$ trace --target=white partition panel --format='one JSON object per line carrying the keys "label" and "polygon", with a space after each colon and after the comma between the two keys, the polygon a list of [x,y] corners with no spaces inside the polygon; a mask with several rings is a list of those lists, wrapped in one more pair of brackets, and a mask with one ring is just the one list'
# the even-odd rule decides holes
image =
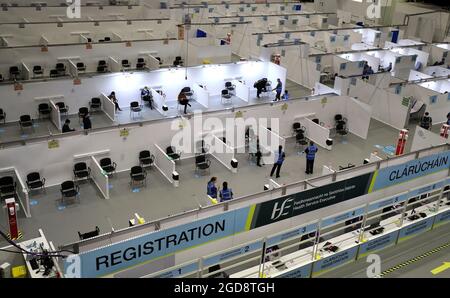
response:
{"label": "white partition panel", "polygon": [[348,125],[349,132],[362,138],[367,139],[372,111],[372,109],[369,105],[359,101],[353,98],[347,97],[345,103],[346,112],[345,114],[348,120]]}
{"label": "white partition panel", "polygon": [[234,159],[234,148],[226,144],[220,139],[217,136],[213,135],[213,138],[211,152],[212,156],[214,157],[221,163],[230,170],[232,170],[231,163],[232,159]]}
{"label": "white partition panel", "polygon": [[113,72],[120,72],[122,69],[121,65],[117,60],[112,57],[108,57],[108,60],[109,70]]}
{"label": "white partition panel", "polygon": [[92,179],[104,198],[109,200],[109,178],[107,174],[105,174],[101,167],[99,163],[94,156],[91,156],[91,175]]}
{"label": "white partition panel", "polygon": [[61,117],[59,109],[52,100],[49,101],[52,111],[51,109],[50,119],[53,124],[57,127],[59,131],[62,131],[62,128]]}
{"label": "white partition panel", "polygon": [[448,142],[448,140],[435,133],[434,133],[419,126],[416,126],[415,133],[412,140],[411,151],[416,151],[434,146],[436,146],[444,144]]}
{"label": "white partition panel", "polygon": [[150,88],[153,98],[153,104],[157,111],[163,115],[167,114],[166,113],[163,109],[163,105],[164,107],[166,104],[165,96],[164,98],[162,95],[152,88]]}
{"label": "white partition panel", "polygon": [[69,59],[68,62],[68,69],[69,73],[75,78],[78,77],[78,70],[75,64],[72,60]]}
{"label": "white partition panel", "polygon": [[300,124],[306,128],[306,137],[309,139],[313,141],[318,145],[331,151],[332,147],[327,145],[326,142],[330,137],[330,129],[317,124],[310,119],[308,118],[302,118],[300,119],[299,120]]}
{"label": "white partition panel", "polygon": [[100,96],[102,107],[103,112],[107,115],[110,120],[114,122],[115,120],[115,105],[112,101],[112,100],[107,97],[103,92]]}
{"label": "white partition panel", "polygon": [[236,87],[235,86],[236,96],[238,97],[246,102],[248,102],[250,97],[250,88],[246,85],[237,80],[233,80],[232,82]]}
{"label": "white partition panel", "polygon": [[159,60],[157,60],[154,56],[150,55],[148,55],[147,63],[147,67],[151,70],[159,69],[160,67]]}
{"label": "white partition panel", "polygon": [[154,144],[155,148],[154,152],[155,160],[155,166],[161,173],[170,183],[174,183],[172,176],[173,172],[177,171],[176,170],[176,166],[174,161],[170,159],[168,155],[156,144]]}
{"label": "white partition panel", "polygon": [[200,84],[194,84],[192,89],[194,92],[194,97],[196,101],[206,108],[210,107],[209,106],[209,92],[207,91],[203,88],[198,85]]}
{"label": "white partition panel", "polygon": [[[270,150],[271,151],[279,150],[278,149],[279,145],[283,146],[284,149],[285,147],[285,139],[279,135],[279,131],[278,127],[272,127],[270,131],[266,126],[259,125],[259,134],[260,142],[262,142],[266,144]],[[264,140],[264,138],[266,135],[268,139]]]}

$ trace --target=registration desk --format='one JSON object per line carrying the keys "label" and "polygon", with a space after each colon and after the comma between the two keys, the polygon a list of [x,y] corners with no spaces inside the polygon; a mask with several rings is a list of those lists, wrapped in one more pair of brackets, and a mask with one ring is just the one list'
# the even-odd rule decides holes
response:
{"label": "registration desk", "polygon": [[[289,277],[292,278],[318,276],[338,267],[374,252],[408,239],[419,233],[430,230],[433,226],[450,219],[450,206],[443,203],[442,202],[438,212],[434,212],[433,206],[425,205],[415,208],[414,214],[418,216],[422,214],[427,216],[411,220],[407,218],[411,216],[412,211],[408,211],[401,226],[401,209],[399,208],[400,213],[381,221],[379,226],[385,229],[379,234],[373,235],[368,231],[363,232],[361,238],[361,231],[358,229],[338,236],[319,243],[317,252],[315,258],[313,258],[313,246],[279,257],[275,260],[264,263],[264,270],[260,277],[273,278]],[[260,265],[232,274],[230,278],[257,278],[259,274]],[[323,249],[327,242],[339,248],[334,252]]]}

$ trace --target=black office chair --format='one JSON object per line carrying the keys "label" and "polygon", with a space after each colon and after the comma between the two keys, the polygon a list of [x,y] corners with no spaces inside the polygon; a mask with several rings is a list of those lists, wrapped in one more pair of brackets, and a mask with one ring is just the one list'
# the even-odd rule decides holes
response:
{"label": "black office chair", "polygon": [[345,122],[341,121],[342,122],[338,122],[336,126],[336,134],[343,136],[347,135],[348,133],[348,128],[346,126]]}
{"label": "black office chair", "polygon": [[51,113],[52,109],[49,104],[45,103],[42,103],[38,105],[38,109],[39,117],[40,119],[49,118]]}
{"label": "black office chair", "polygon": [[130,116],[133,118],[135,117],[132,117],[136,113],[140,114],[142,110],[142,106],[136,101],[130,103]]}
{"label": "black office chair", "polygon": [[45,191],[45,178],[41,178],[39,173],[37,172],[32,172],[27,175],[27,178],[26,183],[29,191],[33,190],[40,189]]}
{"label": "black office chair", "polygon": [[10,76],[10,80],[17,80],[21,73],[18,67],[16,66],[12,66],[11,68],[10,66],[9,72]]}
{"label": "black office chair", "polygon": [[105,36],[104,41],[107,42],[111,41],[111,38],[110,37],[106,37]]}
{"label": "black office chair", "polygon": [[177,56],[176,58],[175,56],[175,61],[177,64],[178,65],[183,66],[183,61],[181,56]]}
{"label": "black office chair", "polygon": [[130,180],[130,185],[131,187],[139,185],[140,186],[144,185],[145,187],[146,185],[146,179],[147,175],[143,167],[139,166],[135,166],[131,168],[130,174],[131,182]]}
{"label": "black office chair", "polygon": [[336,124],[340,121],[344,120],[343,119],[343,116],[340,114],[336,114],[334,118]]}
{"label": "black office chair", "polygon": [[79,109],[78,115],[79,121],[80,125],[82,121],[87,114],[88,116],[89,110],[87,107],[82,107],[80,108]]}
{"label": "black office chair", "polygon": [[3,82],[4,80],[4,78],[2,74],[0,74],[0,82]]}
{"label": "black office chair", "polygon": [[66,65],[65,67],[64,63],[57,63],[55,69],[58,71],[59,75],[64,76],[66,71]]}
{"label": "black office chair", "polygon": [[226,89],[225,89],[221,91],[221,100],[222,104],[228,103],[232,103],[232,96],[228,90]]}
{"label": "black office chair", "polygon": [[296,136],[298,132],[302,130],[301,125],[299,122],[294,122],[292,126],[294,136],[295,134]]}
{"label": "black office chair", "polygon": [[296,135],[296,145],[297,143],[300,147],[300,150],[303,151],[305,147],[308,143],[304,134],[302,131],[298,131],[298,133]]}
{"label": "black office chair", "polygon": [[148,150],[144,150],[139,153],[139,162],[141,167],[148,167],[154,165],[155,157]]}
{"label": "black office chair", "polygon": [[146,65],[145,60],[144,58],[138,58],[137,61],[136,68],[139,69],[144,69]]}
{"label": "black office chair", "polygon": [[58,77],[59,75],[59,73],[57,69],[52,69],[49,74],[51,78]]}
{"label": "black office chair", "polygon": [[96,111],[98,111],[101,107],[101,99],[96,97],[94,98],[92,98],[90,102],[90,108],[91,112]]}
{"label": "black office chair", "polygon": [[203,154],[205,154],[209,152],[209,146],[207,145],[205,145],[205,141],[203,140],[201,140],[196,143],[196,153]]}
{"label": "black office chair", "polygon": [[68,116],[69,106],[68,106],[63,102],[57,102],[55,105],[58,107],[60,114],[66,114],[64,115]]}
{"label": "black office chair", "polygon": [[131,66],[128,60],[124,59],[126,60],[122,60],[121,64],[122,62],[122,67],[125,68],[130,68]]}
{"label": "black office chair", "polygon": [[6,124],[6,112],[2,109],[0,107],[0,121],[3,121],[4,124]]}
{"label": "black office chair", "polygon": [[16,197],[16,182],[15,182],[13,177],[11,176],[7,176],[0,178],[0,198],[3,199],[3,198]]}
{"label": "black office chair", "polygon": [[85,162],[80,162],[75,164],[73,169],[74,179],[76,181],[82,180],[89,179],[91,174],[91,170],[87,165]]}
{"label": "black office chair", "polygon": [[86,71],[86,67],[84,63],[82,62],[78,62],[76,65],[77,69],[79,72],[83,72]]}
{"label": "black office chair", "polygon": [[202,155],[197,155],[195,158],[196,172],[200,170],[201,171],[210,173],[210,168],[211,162],[206,156],[206,154],[200,154]]}
{"label": "black office chair", "polygon": [[156,58],[159,62],[159,65],[162,65],[163,63],[161,58],[159,57],[155,57],[155,60]]}
{"label": "black office chair", "polygon": [[234,94],[236,87],[236,86],[231,83],[233,82],[228,81],[226,82],[225,83],[225,87],[229,92]]}
{"label": "black office chair", "polygon": [[115,162],[111,162],[113,161],[109,158],[104,158],[100,160],[100,166],[105,172],[108,176],[113,174],[116,172],[116,168],[117,166]]}
{"label": "black office chair", "polygon": [[79,186],[74,183],[76,182],[69,180],[63,182],[60,187],[61,197],[61,202],[64,203],[64,200],[67,199],[72,198],[77,199],[75,198],[79,197]]}
{"label": "black office chair", "polygon": [[39,65],[37,65],[33,67],[33,71],[34,77],[39,76],[43,76],[44,71],[43,70],[41,66]]}
{"label": "black office chair", "polygon": [[84,240],[96,237],[100,235],[100,230],[98,226],[96,226],[95,230],[89,232],[83,233],[82,233],[78,231],[79,238],[80,240]]}
{"label": "black office chair", "polygon": [[31,128],[34,132],[33,121],[33,120],[30,115],[21,115],[19,120],[19,124],[22,131],[26,128]]}
{"label": "black office chair", "polygon": [[170,159],[175,160],[179,160],[181,157],[181,152],[177,152],[175,148],[172,146],[170,146],[166,148],[166,153],[169,157]]}
{"label": "black office chair", "polygon": [[98,72],[106,72],[108,71],[108,67],[106,62],[105,60],[101,60],[98,62],[97,71]]}

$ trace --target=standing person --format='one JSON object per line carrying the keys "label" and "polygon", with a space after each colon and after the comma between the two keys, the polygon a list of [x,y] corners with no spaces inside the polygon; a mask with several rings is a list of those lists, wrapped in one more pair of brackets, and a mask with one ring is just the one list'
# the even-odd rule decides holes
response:
{"label": "standing person", "polygon": [[207,195],[214,199],[217,199],[217,194],[218,190],[215,184],[216,184],[217,179],[216,177],[212,177],[208,183],[207,186]]}
{"label": "standing person", "polygon": [[280,173],[281,167],[284,161],[285,157],[285,152],[283,151],[283,147],[280,145],[277,151],[275,151],[275,154],[274,165],[269,176],[272,177],[276,169],[276,178],[278,178],[280,177]]}
{"label": "standing person", "polygon": [[111,99],[115,106],[115,111],[123,111],[120,108],[118,101],[117,97],[116,99],[115,91],[112,91],[110,95],[109,94],[108,98]]}
{"label": "standing person", "polygon": [[288,90],[285,90],[285,92],[283,96],[283,100],[289,100],[289,95]]}
{"label": "standing person", "polygon": [[429,114],[429,112],[425,112],[425,115],[421,118],[420,127],[421,127],[427,130],[430,130],[432,126],[432,119]]}
{"label": "standing person", "polygon": [[72,122],[68,119],[66,119],[64,124],[62,128],[62,133],[72,132],[76,130],[72,128],[70,128],[70,122]]}
{"label": "standing person", "polygon": [[83,126],[84,130],[87,130],[92,128],[92,125],[89,115],[86,115],[83,119]]}
{"label": "standing person", "polygon": [[219,193],[221,201],[221,202],[228,201],[232,199],[233,199],[233,193],[231,188],[228,188],[228,184],[227,182],[223,182],[223,187],[220,191]]}
{"label": "standing person", "polygon": [[313,174],[315,156],[318,150],[317,146],[313,143],[315,142],[310,141],[309,147],[307,147],[305,151],[306,155],[306,169],[305,173],[308,174]]}
{"label": "standing person", "polygon": [[256,159],[256,163],[258,167],[262,167],[261,162],[262,152],[261,154],[260,147],[260,143],[259,136],[257,136],[256,145],[256,155],[255,153]]}
{"label": "standing person", "polygon": [[282,87],[282,83],[280,79],[278,77],[277,82],[276,88],[271,91],[276,91],[276,96],[274,101],[280,101],[281,99]]}
{"label": "standing person", "polygon": [[266,92],[267,78],[262,78],[264,79],[261,79],[256,82],[255,81],[254,88],[258,89],[257,90],[257,98],[260,98],[260,95],[263,91]]}
{"label": "standing person", "polygon": [[446,124],[449,125],[450,125],[450,111],[447,115],[447,120]]}

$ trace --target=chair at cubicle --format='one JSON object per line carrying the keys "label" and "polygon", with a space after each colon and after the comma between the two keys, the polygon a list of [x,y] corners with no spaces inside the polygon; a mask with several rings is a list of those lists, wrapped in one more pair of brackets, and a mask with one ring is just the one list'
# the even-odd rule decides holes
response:
{"label": "chair at cubicle", "polygon": [[114,162],[109,158],[104,158],[99,161],[100,166],[105,173],[109,176],[113,175],[116,171],[117,164]]}
{"label": "chair at cubicle", "polygon": [[98,226],[96,226],[96,227],[93,231],[85,232],[87,233],[82,233],[78,231],[78,235],[80,240],[84,240],[96,237],[100,235],[100,230]]}
{"label": "chair at cubicle", "polygon": [[26,183],[29,191],[34,190],[44,190],[45,192],[45,178],[41,178],[39,172],[32,172],[27,175],[27,178]]}
{"label": "chair at cubicle", "polygon": [[21,115],[19,119],[19,123],[22,133],[27,128],[31,128],[31,129],[34,133],[34,122],[30,115]]}
{"label": "chair at cubicle", "polygon": [[92,98],[90,102],[90,108],[91,112],[97,111],[101,109],[101,99],[97,97],[93,98]]}
{"label": "chair at cubicle", "polygon": [[6,112],[2,109],[0,107],[0,121],[3,121],[4,124],[6,124]]}
{"label": "chair at cubicle", "polygon": [[40,119],[49,118],[51,114],[52,109],[48,103],[42,103],[38,105],[39,120]]}
{"label": "chair at cubicle", "polygon": [[44,72],[43,68],[39,65],[35,65],[33,68],[33,78],[38,77],[36,76],[40,76],[42,77],[44,73]]}
{"label": "chair at cubicle", "polygon": [[73,170],[74,177],[74,181],[79,182],[77,181],[90,179],[91,175],[91,170],[87,165],[85,162],[79,162],[75,164]]}
{"label": "chair at cubicle", "polygon": [[63,204],[65,200],[70,199],[74,199],[79,198],[79,186],[75,184],[75,182],[71,180],[69,180],[63,182],[60,187],[61,197],[61,201]]}
{"label": "chair at cubicle", "polygon": [[58,107],[60,114],[66,114],[64,115],[68,116],[69,106],[68,106],[63,102],[59,102],[55,103],[55,104],[57,108]]}
{"label": "chair at cubicle", "polygon": [[222,89],[221,96],[221,100],[222,104],[231,103],[232,103],[232,94],[228,91],[230,90],[225,89],[223,91]]}
{"label": "chair at cubicle", "polygon": [[138,186],[146,186],[147,182],[147,174],[142,166],[135,166],[131,168],[130,173],[130,185],[132,188]]}
{"label": "chair at cubicle", "polygon": [[171,146],[170,146],[166,148],[166,153],[172,161],[173,160],[180,160],[181,156],[181,152],[177,152],[175,147]]}
{"label": "chair at cubicle", "polygon": [[155,161],[155,158],[153,154],[151,154],[151,152],[147,150],[146,150],[139,152],[139,160],[140,166],[144,168],[153,166]]}
{"label": "chair at cubicle", "polygon": [[77,71],[80,72],[84,72],[86,71],[86,67],[84,63],[82,62],[78,62],[76,65]]}
{"label": "chair at cubicle", "polygon": [[145,59],[143,58],[138,58],[137,61],[136,68],[139,70],[141,70],[145,68],[146,64]]}
{"label": "chair at cubicle", "polygon": [[139,116],[141,112],[143,107],[136,101],[134,101],[130,103],[130,116],[133,120],[134,118],[134,114],[139,114]]}
{"label": "chair at cubicle", "polygon": [[195,157],[195,160],[196,172],[210,173],[210,169],[211,161],[207,158],[206,154],[200,154]]}

